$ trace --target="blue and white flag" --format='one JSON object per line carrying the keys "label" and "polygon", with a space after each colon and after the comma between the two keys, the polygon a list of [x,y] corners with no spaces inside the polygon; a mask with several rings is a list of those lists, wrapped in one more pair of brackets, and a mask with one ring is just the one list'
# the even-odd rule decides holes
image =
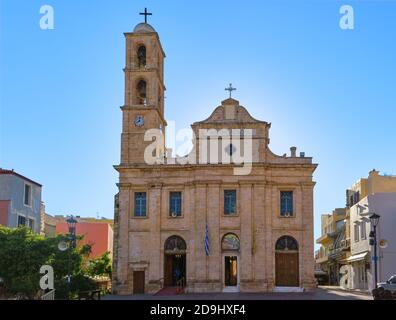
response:
{"label": "blue and white flag", "polygon": [[206,224],[205,233],[205,250],[206,256],[209,256],[210,251],[209,248],[209,237],[208,224]]}

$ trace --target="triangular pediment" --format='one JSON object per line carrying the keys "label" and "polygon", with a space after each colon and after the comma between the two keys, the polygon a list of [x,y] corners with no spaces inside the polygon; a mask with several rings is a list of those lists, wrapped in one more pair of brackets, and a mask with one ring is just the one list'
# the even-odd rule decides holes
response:
{"label": "triangular pediment", "polygon": [[245,107],[241,106],[239,103],[239,101],[231,98],[224,100],[220,106],[218,106],[208,118],[202,121],[194,123],[194,125],[208,124],[233,123],[246,123],[253,124],[251,123],[262,124],[267,124],[267,122],[258,120],[252,117]]}

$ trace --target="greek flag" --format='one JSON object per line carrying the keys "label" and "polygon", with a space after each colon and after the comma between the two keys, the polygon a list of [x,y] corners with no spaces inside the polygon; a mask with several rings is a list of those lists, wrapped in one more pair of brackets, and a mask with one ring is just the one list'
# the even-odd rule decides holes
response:
{"label": "greek flag", "polygon": [[206,256],[209,256],[210,251],[209,248],[209,237],[208,224],[206,224],[205,233],[205,250]]}

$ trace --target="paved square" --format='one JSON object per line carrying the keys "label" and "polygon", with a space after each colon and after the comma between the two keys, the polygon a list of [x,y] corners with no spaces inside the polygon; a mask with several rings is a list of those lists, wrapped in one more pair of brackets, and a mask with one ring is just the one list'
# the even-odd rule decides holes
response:
{"label": "paved square", "polygon": [[211,293],[176,295],[163,296],[147,295],[135,295],[123,296],[109,295],[104,297],[103,300],[373,300],[372,296],[366,293],[345,291],[336,287],[320,287],[315,292],[295,293]]}

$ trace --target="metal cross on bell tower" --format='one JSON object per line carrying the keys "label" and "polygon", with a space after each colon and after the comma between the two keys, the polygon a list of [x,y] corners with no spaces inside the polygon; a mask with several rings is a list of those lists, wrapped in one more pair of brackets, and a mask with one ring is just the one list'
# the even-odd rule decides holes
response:
{"label": "metal cross on bell tower", "polygon": [[225,88],[226,91],[229,91],[230,98],[232,98],[232,91],[236,91],[237,89],[232,87],[232,84],[230,83],[228,88]]}
{"label": "metal cross on bell tower", "polygon": [[147,25],[147,16],[152,16],[152,13],[149,13],[147,10],[147,8],[145,8],[144,13],[139,13],[139,15],[144,15],[145,17],[145,22]]}

